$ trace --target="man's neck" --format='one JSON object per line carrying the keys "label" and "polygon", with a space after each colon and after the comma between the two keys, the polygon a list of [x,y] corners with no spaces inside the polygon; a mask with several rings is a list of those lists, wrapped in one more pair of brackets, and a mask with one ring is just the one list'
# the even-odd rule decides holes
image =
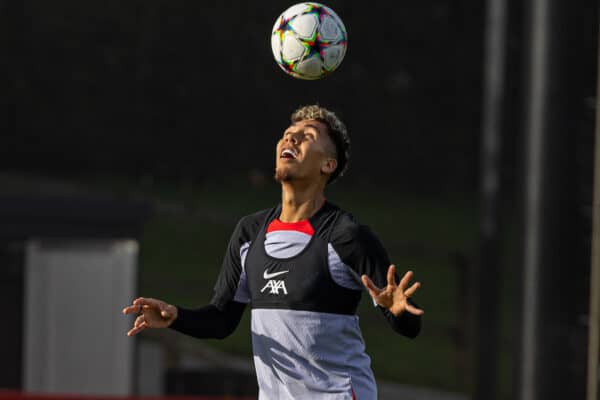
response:
{"label": "man's neck", "polygon": [[279,219],[283,222],[296,222],[310,218],[322,207],[326,200],[323,189],[320,185],[316,186],[311,186],[300,188],[292,182],[284,182],[282,185],[282,210]]}

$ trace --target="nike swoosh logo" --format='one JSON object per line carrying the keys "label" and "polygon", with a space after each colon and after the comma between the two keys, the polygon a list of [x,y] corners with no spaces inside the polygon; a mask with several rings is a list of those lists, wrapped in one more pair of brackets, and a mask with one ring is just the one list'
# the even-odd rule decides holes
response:
{"label": "nike swoosh logo", "polygon": [[289,272],[290,271],[283,271],[271,273],[272,274],[267,273],[267,270],[265,270],[263,276],[265,280],[271,279],[275,277]]}

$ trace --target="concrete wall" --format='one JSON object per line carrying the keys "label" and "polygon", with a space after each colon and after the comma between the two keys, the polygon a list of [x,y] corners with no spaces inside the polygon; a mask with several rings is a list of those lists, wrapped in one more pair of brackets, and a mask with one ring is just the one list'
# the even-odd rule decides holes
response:
{"label": "concrete wall", "polygon": [[26,247],[25,274],[25,295],[23,389],[30,392],[93,394],[98,395],[132,395],[134,390],[134,352],[135,340],[125,335],[132,321],[121,314],[121,309],[132,300],[135,294],[137,274],[136,268],[138,248],[137,242],[132,240],[31,240]]}

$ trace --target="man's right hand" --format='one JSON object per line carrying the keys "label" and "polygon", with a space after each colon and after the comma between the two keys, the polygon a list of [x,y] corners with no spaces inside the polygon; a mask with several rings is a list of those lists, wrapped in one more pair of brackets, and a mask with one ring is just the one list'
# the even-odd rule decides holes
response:
{"label": "man's right hand", "polygon": [[123,314],[127,315],[135,313],[139,314],[135,321],[132,329],[128,331],[127,335],[132,336],[147,328],[165,328],[171,325],[177,317],[177,307],[166,303],[160,300],[149,298],[136,298],[131,305],[123,309]]}

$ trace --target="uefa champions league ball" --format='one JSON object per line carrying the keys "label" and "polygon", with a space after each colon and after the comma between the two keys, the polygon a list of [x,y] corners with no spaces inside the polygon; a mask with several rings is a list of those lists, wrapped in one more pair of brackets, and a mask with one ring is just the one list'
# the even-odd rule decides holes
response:
{"label": "uefa champions league ball", "polygon": [[296,78],[311,80],[320,79],[334,71],[343,60],[347,46],[347,33],[342,21],[330,7],[317,3],[307,2],[297,4],[289,8],[278,17],[272,30],[271,43],[274,58],[283,71]]}

